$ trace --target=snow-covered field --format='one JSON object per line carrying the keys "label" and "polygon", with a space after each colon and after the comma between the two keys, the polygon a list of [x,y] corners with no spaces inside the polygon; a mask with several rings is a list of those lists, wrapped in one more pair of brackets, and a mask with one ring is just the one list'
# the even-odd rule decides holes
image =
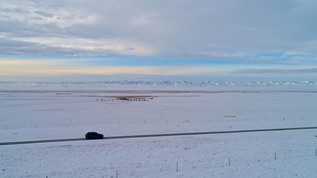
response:
{"label": "snow-covered field", "polygon": [[[84,137],[85,133],[89,131],[96,131],[102,133],[106,136],[213,131],[294,127],[317,126],[317,93],[315,87],[308,90],[289,88],[232,89],[229,87],[223,90],[216,88],[191,88],[173,87],[169,88],[137,87],[132,88],[126,87],[90,87],[86,88],[48,87],[4,88],[0,89],[0,142]],[[0,177],[183,177],[317,177],[317,160],[316,152],[317,146],[317,130],[298,130],[294,131],[262,132],[209,135],[126,139],[52,143],[21,145],[0,146]],[[135,101],[115,100],[119,97],[145,97],[149,101]]]}

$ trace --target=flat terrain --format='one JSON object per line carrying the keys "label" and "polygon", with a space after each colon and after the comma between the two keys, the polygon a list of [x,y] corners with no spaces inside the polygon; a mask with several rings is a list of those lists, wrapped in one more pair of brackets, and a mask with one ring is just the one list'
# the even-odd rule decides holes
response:
{"label": "flat terrain", "polygon": [[[87,131],[96,131],[108,136],[181,133],[186,132],[209,132],[239,130],[266,129],[293,127],[312,127],[317,126],[317,95],[316,91],[264,90],[220,90],[206,89],[200,90],[162,89],[158,90],[145,88],[129,90],[125,89],[68,89],[61,88],[55,89],[0,90],[0,142],[52,139],[83,138]],[[245,133],[214,135],[164,137],[156,138],[135,138],[131,139],[87,141],[22,145],[0,146],[1,175],[5,177],[147,177],[315,177],[317,173],[313,165],[317,165],[317,157],[315,153],[317,146],[317,130],[294,130],[290,131],[278,132]],[[117,100],[118,97],[127,98],[153,98],[146,101],[137,101]]]}

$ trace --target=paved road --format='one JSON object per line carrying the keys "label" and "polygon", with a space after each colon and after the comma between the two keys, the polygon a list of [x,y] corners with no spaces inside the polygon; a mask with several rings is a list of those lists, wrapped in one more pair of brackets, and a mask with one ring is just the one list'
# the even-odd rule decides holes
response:
{"label": "paved road", "polygon": [[[281,131],[296,130],[300,130],[317,129],[317,127],[298,127],[296,128],[285,128],[265,129],[243,130],[224,131],[204,132],[199,132],[179,133],[160,134],[140,135],[136,135],[116,136],[112,136],[102,138],[104,139],[120,139],[135,138],[154,137],[159,137],[174,136],[178,136],[197,135],[216,134],[223,134],[238,133],[257,132],[262,132]],[[42,140],[27,141],[11,142],[0,142],[0,146],[4,145],[8,145],[27,144],[41,143],[58,142],[62,142],[81,141],[85,141],[88,139],[82,138],[71,138],[69,139],[62,139]]]}

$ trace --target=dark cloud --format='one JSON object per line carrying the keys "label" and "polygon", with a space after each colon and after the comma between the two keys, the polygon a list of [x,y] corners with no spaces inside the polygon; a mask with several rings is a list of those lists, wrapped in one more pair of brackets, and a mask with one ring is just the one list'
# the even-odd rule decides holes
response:
{"label": "dark cloud", "polygon": [[0,20],[0,25],[1,23],[0,29],[0,33],[6,34],[7,37],[15,38],[16,37],[22,38],[27,37],[58,37],[65,36],[65,34],[63,34],[63,30],[59,27],[58,27],[56,23],[38,24],[33,24],[27,23],[17,20]]}
{"label": "dark cloud", "polygon": [[34,13],[35,13],[42,16],[47,17],[53,17],[53,15],[49,13],[42,11],[34,11]]}
{"label": "dark cloud", "polygon": [[11,14],[21,14],[26,15],[24,14],[28,13],[28,10],[24,9],[25,8],[16,7],[14,8],[0,8],[0,10],[2,13],[2,14],[6,13]]}
{"label": "dark cloud", "polygon": [[50,55],[48,54],[59,54],[57,53],[68,54],[57,48],[54,48],[36,43],[27,42],[12,40],[0,38],[0,50],[1,54],[8,55],[26,55],[35,54],[39,55],[44,54]]}
{"label": "dark cloud", "polygon": [[40,55],[68,55],[66,56],[83,55],[91,56],[94,55],[107,55],[114,54],[119,55],[116,51],[108,50],[96,50],[94,51],[76,48],[67,48],[50,46],[41,44],[42,43],[29,42],[13,40],[8,39],[0,38],[0,54],[5,55],[35,55],[33,54]]}

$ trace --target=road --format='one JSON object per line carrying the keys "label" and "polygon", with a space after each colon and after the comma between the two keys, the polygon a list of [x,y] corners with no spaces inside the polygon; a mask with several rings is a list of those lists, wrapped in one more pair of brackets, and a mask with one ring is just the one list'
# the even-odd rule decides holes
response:
{"label": "road", "polygon": [[[263,129],[243,130],[222,131],[203,132],[199,132],[179,133],[159,134],[139,135],[135,135],[115,136],[109,136],[98,140],[109,139],[122,139],[135,138],[156,137],[178,136],[202,135],[217,134],[225,134],[238,133],[259,132],[283,131],[296,130],[302,130],[317,129],[317,127],[297,127],[295,128],[283,128]],[[87,141],[87,139],[83,138],[70,138],[68,139],[61,139],[41,140],[26,141],[10,142],[0,142],[0,146],[7,145],[31,144],[40,143],[62,142],[81,141]]]}

